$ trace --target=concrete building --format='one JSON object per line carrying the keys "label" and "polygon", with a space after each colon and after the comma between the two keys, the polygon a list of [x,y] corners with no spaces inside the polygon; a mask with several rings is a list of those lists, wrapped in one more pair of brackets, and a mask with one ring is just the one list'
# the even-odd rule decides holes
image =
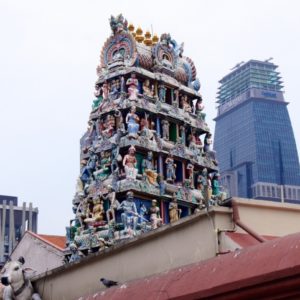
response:
{"label": "concrete building", "polygon": [[0,216],[1,220],[0,224],[1,228],[0,233],[0,265],[2,266],[10,255],[12,251],[20,240],[24,234],[26,230],[29,230],[36,233],[38,224],[38,208],[33,208],[32,203],[29,203],[29,207],[27,207],[25,202],[23,202],[22,206],[18,206],[18,197],[0,195]]}
{"label": "concrete building", "polygon": [[288,103],[284,99],[280,74],[277,70],[278,66],[268,61],[251,60],[246,63],[238,64],[230,73],[220,80],[220,86],[218,96],[218,114],[215,119],[216,123],[214,144],[214,148],[217,152],[220,170],[222,178],[222,184],[228,188],[231,196],[278,201],[284,201],[294,203],[300,203],[300,174],[298,154],[291,124],[287,108]]}

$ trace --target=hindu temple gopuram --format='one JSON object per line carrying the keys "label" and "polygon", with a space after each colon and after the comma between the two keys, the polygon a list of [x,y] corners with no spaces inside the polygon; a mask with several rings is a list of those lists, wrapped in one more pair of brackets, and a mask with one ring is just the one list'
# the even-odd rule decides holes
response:
{"label": "hindu temple gopuram", "polygon": [[203,100],[199,91],[200,85],[193,60],[184,55],[183,43],[178,43],[168,34],[164,33],[159,38],[148,31],[144,34],[141,28],[136,29],[122,16],[110,17],[111,35],[104,44],[97,69],[98,78],[95,85],[95,94],[88,122],[88,128],[80,142],[80,172],[73,201],[73,209],[75,217],[67,231],[69,248],[68,261],[73,261],[91,252],[95,252],[126,239],[139,235],[202,210],[221,201],[226,196],[220,190],[218,182],[218,168],[215,153],[211,148],[212,136],[206,123]]}

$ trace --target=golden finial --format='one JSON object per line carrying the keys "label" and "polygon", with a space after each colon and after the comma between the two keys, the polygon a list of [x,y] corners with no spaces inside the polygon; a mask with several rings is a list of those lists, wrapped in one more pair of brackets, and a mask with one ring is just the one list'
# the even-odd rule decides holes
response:
{"label": "golden finial", "polygon": [[136,31],[137,36],[138,35],[142,35],[143,33],[143,31],[140,26],[139,26]]}
{"label": "golden finial", "polygon": [[144,44],[148,46],[151,46],[152,45],[152,41],[150,32],[148,31],[146,31],[145,35]]}
{"label": "golden finial", "polygon": [[152,38],[152,41],[154,45],[159,41],[159,39],[157,35],[158,34],[154,34]]}
{"label": "golden finial", "polygon": [[131,22],[128,27],[128,30],[131,32],[133,32],[135,28],[133,24]]}
{"label": "golden finial", "polygon": [[149,30],[147,30],[145,34],[146,39],[150,39],[151,38],[151,34]]}
{"label": "golden finial", "polygon": [[143,34],[143,30],[140,28],[142,27],[138,27],[135,33],[136,33],[135,37],[136,41],[140,42],[139,43],[143,42],[144,38],[145,37],[141,34]]}

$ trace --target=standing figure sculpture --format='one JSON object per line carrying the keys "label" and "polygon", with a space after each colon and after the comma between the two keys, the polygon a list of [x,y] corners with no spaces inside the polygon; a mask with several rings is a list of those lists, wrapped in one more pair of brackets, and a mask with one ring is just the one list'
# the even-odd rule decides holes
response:
{"label": "standing figure sculpture", "polygon": [[136,78],[136,74],[134,73],[132,73],[130,78],[127,80],[126,84],[128,87],[128,92],[129,96],[128,99],[132,101],[132,100],[134,101],[138,99],[138,92],[139,94],[138,85],[138,80]]}
{"label": "standing figure sculpture", "polygon": [[118,210],[123,210],[123,213],[121,213],[121,217],[125,232],[129,233],[127,232],[132,229],[134,236],[136,233],[136,228],[138,219],[138,215],[136,206],[134,202],[133,201],[133,193],[134,192],[130,191],[126,193],[126,200],[125,200],[119,205]]}
{"label": "standing figure sculpture", "polygon": [[187,166],[187,175],[189,176],[187,176],[189,183],[190,188],[194,189],[194,167],[192,163],[189,163]]}
{"label": "standing figure sculpture", "polygon": [[165,161],[166,165],[167,165],[166,168],[166,181],[169,182],[173,183],[176,178],[176,174],[175,172],[176,168],[176,164],[174,162],[173,155],[171,154],[169,154]]}
{"label": "standing figure sculpture", "polygon": [[147,158],[143,159],[142,164],[143,173],[147,178],[148,182],[153,185],[156,185],[157,183],[156,181],[157,177],[158,173],[157,175],[156,169],[152,161],[153,159],[153,152],[151,151],[150,150],[147,154]]}
{"label": "standing figure sculpture", "polygon": [[100,103],[99,110],[101,111],[108,105],[109,101],[109,92],[110,92],[109,88],[108,83],[105,82],[100,89],[100,93],[102,93],[102,99],[103,97],[101,104]]}
{"label": "standing figure sculpture", "polygon": [[136,151],[134,146],[131,146],[128,151],[128,154],[124,156],[123,162],[123,166],[125,170],[126,178],[132,180],[136,179],[137,171],[138,171],[136,168],[137,161],[135,155],[135,153]]}
{"label": "standing figure sculpture", "polygon": [[116,193],[113,189],[111,185],[108,185],[107,187],[108,191],[109,192],[101,197],[105,200],[109,200],[109,208],[106,212],[107,223],[109,224],[112,223],[116,223],[115,210],[117,210],[120,204],[116,198]]}
{"label": "standing figure sculpture", "polygon": [[137,134],[139,130],[139,118],[137,114],[136,113],[136,107],[134,106],[132,106],[130,111],[127,115],[126,117],[126,121],[129,137],[137,138]]}
{"label": "standing figure sculpture", "polygon": [[160,84],[159,87],[159,93],[158,91],[159,96],[159,100],[162,102],[166,102],[166,87],[162,84]]}
{"label": "standing figure sculpture", "polygon": [[166,120],[162,120],[162,136],[164,140],[169,141],[169,129],[170,125],[168,120],[164,119]]}
{"label": "standing figure sculpture", "polygon": [[178,208],[177,198],[175,193],[174,192],[172,200],[169,204],[169,213],[170,223],[172,223],[179,220],[181,213],[181,209]]}
{"label": "standing figure sculpture", "polygon": [[151,207],[149,209],[151,225],[151,229],[155,229],[161,226],[162,224],[162,219],[160,215],[160,210],[158,206],[157,205],[157,200],[153,198]]}

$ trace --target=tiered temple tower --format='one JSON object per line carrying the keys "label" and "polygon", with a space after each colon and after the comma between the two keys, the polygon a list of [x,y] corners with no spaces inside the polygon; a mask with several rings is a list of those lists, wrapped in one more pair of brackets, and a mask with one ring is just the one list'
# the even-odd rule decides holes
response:
{"label": "tiered temple tower", "polygon": [[144,35],[140,27],[135,30],[133,25],[128,25],[123,15],[110,18],[112,33],[102,48],[100,64],[97,68],[98,79],[95,85],[95,97],[88,123],[90,127],[81,139],[81,170],[73,203],[75,218],[68,229],[68,237],[71,250],[78,248],[84,253],[97,251],[119,241],[152,230],[167,223],[172,222],[212,205],[224,196],[220,191],[218,185],[217,163],[214,151],[210,149],[212,141],[210,131],[205,121],[204,107],[199,89],[200,83],[196,76],[196,69],[192,60],[183,55],[183,44],[179,44],[168,34],[162,34],[160,38],[147,31]]}

